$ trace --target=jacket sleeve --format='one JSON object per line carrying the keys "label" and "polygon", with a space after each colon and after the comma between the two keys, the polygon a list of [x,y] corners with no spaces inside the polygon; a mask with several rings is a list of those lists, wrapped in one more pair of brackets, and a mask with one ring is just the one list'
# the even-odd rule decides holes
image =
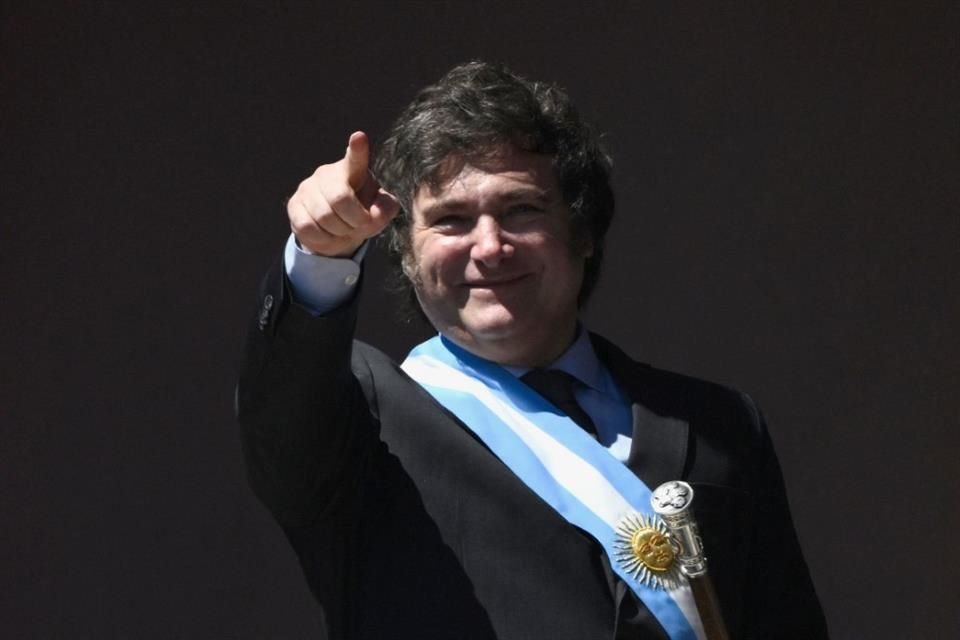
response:
{"label": "jacket sleeve", "polygon": [[798,540],[790,512],[782,473],[764,419],[750,398],[742,395],[759,434],[751,489],[754,505],[752,539],[749,544],[750,556],[744,559],[748,568],[746,583],[744,638],[794,638],[808,640],[819,640],[828,638],[826,621]]}
{"label": "jacket sleeve", "polygon": [[241,429],[243,450],[251,488],[285,529],[308,526],[325,512],[350,499],[350,490],[361,472],[363,460],[374,433],[374,421],[358,380],[351,373],[352,338],[356,320],[356,298],[328,314],[316,317],[292,302],[281,261],[277,261],[261,284],[258,306],[249,328],[236,393],[236,410]]}

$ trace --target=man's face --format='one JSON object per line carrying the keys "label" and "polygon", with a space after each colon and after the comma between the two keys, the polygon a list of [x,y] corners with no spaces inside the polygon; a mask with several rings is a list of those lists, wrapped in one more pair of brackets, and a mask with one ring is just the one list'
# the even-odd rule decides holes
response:
{"label": "man's face", "polygon": [[549,157],[507,149],[499,157],[476,164],[467,164],[437,189],[421,186],[412,205],[411,249],[403,268],[412,281],[424,313],[438,331],[472,353],[503,364],[522,366],[546,365],[561,354],[573,340],[576,326],[578,294],[583,276],[584,259],[593,252],[590,243],[572,243],[568,208],[564,203]]}

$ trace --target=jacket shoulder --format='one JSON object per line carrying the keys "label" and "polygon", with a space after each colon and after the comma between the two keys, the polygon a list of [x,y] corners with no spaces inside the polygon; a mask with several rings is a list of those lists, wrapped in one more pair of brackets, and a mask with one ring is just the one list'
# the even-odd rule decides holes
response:
{"label": "jacket shoulder", "polygon": [[660,414],[682,413],[687,418],[705,411],[715,414],[719,411],[729,410],[755,424],[760,422],[759,411],[749,395],[732,387],[693,376],[656,367],[633,359],[617,346],[602,336],[591,334],[592,342],[599,356],[616,380],[632,399]]}

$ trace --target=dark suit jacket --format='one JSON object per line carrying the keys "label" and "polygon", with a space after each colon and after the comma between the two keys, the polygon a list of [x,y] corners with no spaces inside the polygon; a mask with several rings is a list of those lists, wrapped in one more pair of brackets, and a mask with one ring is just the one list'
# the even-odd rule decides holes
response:
{"label": "dark suit jacket", "polygon": [[[290,302],[284,277],[276,269],[267,276],[246,350],[237,399],[250,481],[255,492],[273,513],[296,551],[312,591],[323,606],[331,638],[559,640],[665,637],[659,626],[610,571],[598,543],[568,523],[525,486],[467,429],[378,350],[352,339],[356,304],[316,318]],[[594,347],[634,403],[634,434],[628,465],[650,488],[670,479],[683,479],[695,486],[695,506],[717,591],[732,638],[825,638],[825,624],[791,522],[779,468],[763,421],[749,397],[728,389],[633,362],[614,346],[597,336]]]}

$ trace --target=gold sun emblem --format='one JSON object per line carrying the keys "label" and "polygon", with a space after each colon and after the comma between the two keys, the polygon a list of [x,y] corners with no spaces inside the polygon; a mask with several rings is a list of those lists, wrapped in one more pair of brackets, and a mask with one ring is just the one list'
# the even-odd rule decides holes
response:
{"label": "gold sun emblem", "polygon": [[649,518],[639,513],[631,513],[621,519],[617,526],[616,533],[615,550],[616,560],[625,571],[641,583],[654,588],[663,589],[673,589],[681,584],[682,579],[676,559],[679,549],[677,543],[670,536],[664,524],[659,519]]}

